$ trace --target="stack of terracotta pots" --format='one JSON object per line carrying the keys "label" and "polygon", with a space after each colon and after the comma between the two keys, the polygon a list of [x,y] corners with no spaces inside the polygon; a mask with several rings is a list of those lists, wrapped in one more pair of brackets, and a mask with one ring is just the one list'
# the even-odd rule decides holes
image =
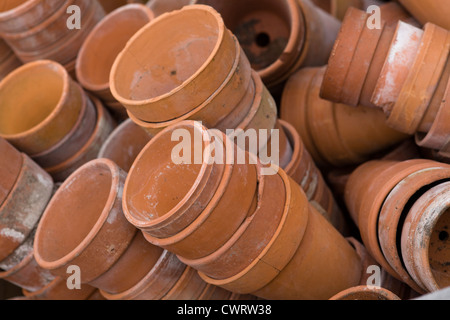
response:
{"label": "stack of terracotta pots", "polygon": [[435,291],[448,286],[449,282],[448,269],[448,258],[449,254],[448,237],[450,205],[449,200],[450,185],[447,181],[450,177],[450,166],[445,164],[428,160],[418,159],[401,162],[391,161],[370,161],[359,167],[350,177],[345,194],[346,202],[353,219],[358,226],[364,243],[372,256],[394,277],[406,283],[420,293]]}
{"label": "stack of terracotta pots", "polygon": [[[104,10],[97,0],[56,0],[52,1],[31,0],[27,1],[9,1],[1,7],[0,16],[0,35],[9,44],[21,61],[25,63],[42,59],[50,59],[58,62],[65,66],[70,72],[74,71],[75,62],[78,51],[89,32],[104,16]],[[69,13],[67,11],[70,5],[78,6],[82,20],[81,29],[73,29],[68,26]]]}
{"label": "stack of terracotta pots", "polygon": [[47,60],[41,60],[26,64],[9,74],[0,84],[0,98],[2,102],[0,109],[0,136],[6,139],[17,148],[28,155],[49,173],[58,182],[62,181],[80,166],[88,161],[96,158],[100,148],[115,126],[114,122],[99,100],[90,98],[77,83],[73,81],[63,66],[53,61]]}
{"label": "stack of terracotta pots", "polygon": [[98,159],[90,162],[80,168],[63,183],[50,202],[38,226],[35,239],[34,250],[35,259],[41,268],[50,271],[51,275],[67,278],[68,266],[79,266],[82,286],[98,288],[102,296],[110,300],[150,299],[185,300],[208,299],[229,299],[232,293],[207,284],[191,269],[177,259],[175,255],[146,241],[141,232],[128,222],[122,212],[122,192],[127,174],[109,159]]}
{"label": "stack of terracotta pots", "polygon": [[76,64],[76,75],[78,80],[82,86],[104,102],[107,107],[120,119],[125,119],[127,117],[125,108],[113,97],[110,90],[109,77],[112,65],[117,56],[123,49],[130,38],[140,29],[152,20],[154,16],[152,11],[147,7],[141,4],[130,4],[118,8],[106,16],[89,34],[80,49]]}
{"label": "stack of terracotta pots", "polygon": [[[342,216],[324,179],[304,148],[297,132],[285,123],[278,120],[276,103],[259,76],[252,68],[236,37],[226,28],[223,20],[217,11],[207,5],[193,5],[158,17],[135,34],[114,62],[110,78],[111,91],[116,99],[127,108],[129,117],[153,136],[165,128],[185,120],[200,120],[207,128],[216,128],[227,133],[232,130],[232,135],[237,141],[250,131],[256,132],[259,148],[253,153],[269,155],[271,147],[278,142],[279,160],[277,164],[286,169],[307,192],[309,199],[314,199],[343,231]],[[278,141],[273,133],[278,132]],[[188,34],[185,29],[193,30]]]}
{"label": "stack of terracotta pots", "polygon": [[[238,162],[238,147],[220,131],[207,129],[196,122],[186,121],[168,128],[156,135],[140,154],[133,165],[125,183],[123,205],[125,216],[134,225],[141,230],[148,241],[177,255],[182,261],[200,272],[200,276],[207,282],[239,294],[251,294],[267,299],[327,299],[343,289],[359,284],[361,274],[360,260],[356,252],[346,240],[316,209],[308,200],[302,188],[281,169],[274,167],[264,169],[258,161]],[[184,134],[186,139],[198,139],[193,143],[187,141],[182,151],[172,137]],[[174,163],[180,154],[184,155],[179,164]],[[246,158],[251,159],[252,155],[246,152]]]}
{"label": "stack of terracotta pots", "polygon": [[325,70],[325,66],[321,68],[304,68],[291,77],[284,88],[281,106],[281,118],[291,123],[300,134],[307,148],[318,166],[323,167],[340,167],[360,164],[368,160],[374,155],[393,146],[406,139],[407,135],[394,130],[387,126],[385,117],[382,111],[374,108],[361,106],[357,108],[342,104],[337,104],[320,98],[319,94]]}
{"label": "stack of terracotta pots", "polygon": [[[382,30],[370,30],[366,27],[367,13],[355,9],[348,12],[332,55],[324,79],[321,94],[323,98],[338,102],[344,102],[354,106],[360,104],[382,108],[387,118],[387,124],[394,129],[409,134],[416,134],[417,145],[435,150],[443,157],[449,157],[450,151],[448,116],[449,109],[447,97],[450,93],[449,74],[450,31],[428,22],[423,29],[401,21],[392,27],[388,22]],[[353,55],[361,52],[361,57]]]}
{"label": "stack of terracotta pots", "polygon": [[21,62],[14,53],[4,40],[0,39],[0,80],[7,76],[7,75],[22,64]]}

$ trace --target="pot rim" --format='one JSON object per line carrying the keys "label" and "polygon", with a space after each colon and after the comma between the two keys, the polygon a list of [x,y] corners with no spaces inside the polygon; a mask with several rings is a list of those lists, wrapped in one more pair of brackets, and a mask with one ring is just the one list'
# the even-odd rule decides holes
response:
{"label": "pot rim", "polygon": [[[120,28],[120,25],[115,25],[114,23],[115,19],[119,16],[128,14],[130,12],[143,12],[149,19],[147,23],[150,23],[155,17],[153,11],[145,5],[140,3],[129,3],[114,10],[104,17],[90,32],[83,43],[79,51],[75,66],[76,70],[77,78],[81,85],[88,90],[96,92],[99,91],[105,91],[110,92],[110,84],[109,80],[104,83],[96,83],[87,77],[85,77],[82,66],[84,57],[91,43],[97,39],[98,35],[105,27],[110,27],[112,23],[114,27]],[[108,77],[109,79],[109,74],[111,70],[108,70]]]}
{"label": "pot rim", "polygon": [[21,4],[17,6],[6,11],[1,11],[0,14],[0,21],[5,18],[11,18],[9,19],[15,18],[19,15],[23,14],[25,11],[39,4],[42,0],[28,0],[26,1],[25,1]]}
{"label": "pot rim", "polygon": [[[78,169],[70,176],[66,180],[61,186],[50,201],[42,217],[37,229],[35,238],[34,253],[36,261],[42,268],[50,270],[58,269],[73,260],[83,252],[97,236],[107,220],[116,200],[116,199],[120,192],[120,169],[113,161],[106,159],[96,159],[87,163]],[[109,170],[111,177],[111,184],[108,197],[101,213],[89,232],[78,244],[75,248],[68,252],[63,256],[56,259],[51,259],[54,261],[46,261],[39,251],[39,244],[41,241],[41,234],[44,233],[46,222],[50,219],[55,219],[55,215],[49,215],[52,211],[52,207],[58,198],[58,194],[62,194],[67,186],[73,183],[73,179],[91,167],[102,167]]]}
{"label": "pot rim", "polygon": [[[182,9],[166,13],[157,17],[137,32],[128,42],[126,46],[117,57],[110,72],[110,88],[114,97],[123,104],[128,106],[138,107],[144,104],[154,103],[163,101],[180,91],[188,84],[195,80],[199,74],[203,73],[204,71],[214,59],[222,45],[228,31],[219,13],[215,11],[212,7],[204,5],[190,5],[192,6],[187,6]],[[193,74],[181,84],[168,92],[149,99],[132,100],[124,97],[119,92],[116,85],[115,77],[122,67],[120,65],[126,53],[136,40],[146,35],[146,32],[155,25],[164,20],[172,17],[176,14],[180,14],[191,10],[197,10],[206,12],[215,17],[219,31],[216,43],[213,50],[208,57],[203,63],[201,67]]]}
{"label": "pot rim", "polygon": [[16,140],[25,138],[30,136],[46,127],[50,123],[60,114],[65,102],[68,100],[70,93],[70,86],[73,85],[72,81],[66,69],[60,63],[50,60],[39,60],[37,61],[28,63],[21,66],[6,76],[0,83],[0,94],[10,82],[17,82],[16,78],[28,73],[33,73],[35,68],[45,67],[58,74],[58,75],[62,81],[63,85],[61,89],[61,93],[57,104],[47,116],[38,124],[22,132],[14,134],[5,134],[0,132],[0,135],[7,140]]}
{"label": "pot rim", "polygon": [[365,292],[374,293],[387,299],[388,300],[401,300],[399,297],[390,291],[384,288],[378,287],[372,287],[366,286],[362,285],[364,286],[359,286],[347,289],[337,294],[331,298],[329,299],[332,300],[339,300],[349,294],[356,293],[356,294]]}

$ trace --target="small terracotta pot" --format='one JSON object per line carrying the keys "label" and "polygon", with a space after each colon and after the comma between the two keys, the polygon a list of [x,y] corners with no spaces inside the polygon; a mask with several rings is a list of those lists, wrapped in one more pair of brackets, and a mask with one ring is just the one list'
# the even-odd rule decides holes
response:
{"label": "small terracotta pot", "polygon": [[192,260],[180,258],[182,262],[196,269],[209,277],[216,279],[224,279],[232,276],[245,269],[249,262],[257,258],[272,238],[281,219],[285,206],[285,202],[287,197],[282,178],[278,175],[262,176],[259,183],[259,192],[257,208],[254,213],[249,216],[229,240],[219,249],[210,255],[201,259]]}
{"label": "small terracotta pot", "polygon": [[321,68],[306,68],[299,71],[288,80],[283,93],[281,105],[281,118],[292,124],[300,134],[307,148],[319,166],[336,166],[343,167],[362,163],[377,153],[389,148],[406,139],[408,135],[395,131],[387,126],[385,116],[382,111],[367,107],[354,108],[343,104],[337,104],[321,99],[319,93],[324,79],[325,67]]}
{"label": "small terracotta pot", "polygon": [[12,189],[0,208],[0,261],[2,261],[16,250],[26,239],[30,234],[41,217],[52,194],[54,185],[53,181],[49,175],[25,154],[22,154],[23,160],[21,160],[22,166],[19,174]]}
{"label": "small terracotta pot", "polygon": [[142,280],[131,288],[123,292],[116,294],[112,294],[102,291],[101,292],[104,297],[109,300],[161,300],[177,282],[183,274],[187,267],[177,259],[175,255],[165,250],[160,256],[158,260],[147,274],[142,279]]}
{"label": "small terracotta pot", "polygon": [[115,162],[124,171],[129,172],[129,171],[135,160],[144,147],[148,144],[152,137],[144,131],[144,130],[129,119],[117,127],[110,135],[103,145],[98,155],[98,158],[106,158]]}
{"label": "small terracotta pot", "polygon": [[93,133],[97,122],[97,114],[96,107],[92,101],[80,87],[79,89],[82,95],[82,104],[81,111],[75,124],[71,130],[56,144],[50,148],[38,154],[31,155],[32,159],[44,168],[50,168],[66,161],[72,157],[75,154],[86,144]]}
{"label": "small terracotta pot", "polygon": [[404,224],[401,236],[401,247],[403,260],[410,274],[420,286],[430,292],[437,291],[449,286],[450,282],[450,278],[448,274],[449,246],[450,206],[450,183],[446,182],[434,187],[422,195],[414,204],[409,212]]}
{"label": "small terracotta pot", "polygon": [[255,99],[255,91],[262,92],[262,81],[256,72],[252,71],[248,60],[236,39],[235,39],[236,52],[235,61],[231,71],[222,85],[203,103],[184,115],[173,120],[165,122],[159,122],[151,123],[140,120],[129,111],[128,112],[129,117],[137,124],[153,135],[172,125],[174,125],[184,120],[191,120],[202,121],[203,125],[212,128],[216,128],[224,132],[228,129],[233,129],[239,124],[248,112],[249,108],[254,104],[261,102],[261,99]]}
{"label": "small terracotta pot", "polygon": [[339,293],[331,298],[330,300],[364,300],[368,301],[375,300],[373,301],[388,300],[402,300],[398,296],[386,289],[377,287],[361,286],[350,288]]}
{"label": "small terracotta pot", "polygon": [[350,7],[347,12],[330,57],[321,90],[320,96],[324,99],[353,106],[361,105],[373,107],[370,102],[374,89],[387,55],[395,30],[395,26],[399,20],[410,22],[410,16],[401,10],[395,9],[395,4],[380,6],[381,11],[382,23],[381,29],[368,29],[366,20],[371,16],[364,11]]}
{"label": "small terracotta pot", "polygon": [[349,244],[308,202],[304,193],[298,185],[290,179],[282,169],[277,172],[283,179],[287,194],[283,215],[275,233],[266,247],[246,268],[239,273],[225,279],[214,279],[200,272],[201,277],[209,283],[220,286],[233,292],[244,294],[251,293],[259,297],[266,299],[328,299],[339,291],[358,284],[361,276],[361,268],[357,254]]}
{"label": "small terracotta pot", "polygon": [[[218,168],[218,172],[204,173],[209,166],[207,157],[200,159],[203,164],[196,164],[192,157],[189,164],[173,164],[172,153],[176,143],[170,142],[172,132],[177,129],[186,129],[193,137],[196,131],[199,137],[209,135],[205,128],[188,121],[168,128],[153,138],[140,155],[130,171],[124,191],[125,198],[124,210],[128,220],[134,225],[144,231],[147,241],[188,259],[198,259],[215,251],[229,239],[246,217],[257,196],[257,165],[237,164],[237,149],[234,145],[234,154],[226,153],[225,165],[214,164],[214,169]],[[217,132],[217,141],[216,148],[233,146],[222,132]],[[205,155],[210,155],[208,148],[213,147],[209,144],[202,148]],[[158,190],[158,193],[148,194],[150,190]],[[236,196],[240,199],[239,204],[235,203]],[[156,159],[154,150],[159,150]],[[194,151],[194,144],[188,143]],[[183,185],[178,181],[183,177]]]}
{"label": "small terracotta pot", "polygon": [[96,114],[97,116],[94,130],[86,143],[74,154],[68,159],[52,167],[44,168],[53,178],[56,181],[62,182],[81,166],[90,161],[97,158],[98,153],[103,144],[109,136],[116,126],[115,122],[99,100],[95,98],[91,97],[96,109]]}
{"label": "small terracotta pot", "polygon": [[[172,120],[185,114],[206,101],[224,82],[230,72],[235,61],[236,47],[232,34],[226,28],[220,15],[213,9],[207,6],[188,6],[181,10],[160,16],[136,33],[130,40],[125,48],[118,56],[112,68],[110,80],[111,90],[115,98],[120,102],[140,120],[150,122],[162,122]],[[148,48],[158,47],[158,54]],[[193,32],[185,33],[186,28]]]}
{"label": "small terracotta pot", "polygon": [[82,86],[104,101],[108,106],[110,102],[117,103],[110,90],[109,79],[111,68],[117,56],[124,47],[129,39],[140,29],[154,18],[153,12],[146,6],[139,4],[130,4],[121,7],[107,15],[104,19],[93,28],[81,47],[77,57],[76,68],[77,78]]}
{"label": "small terracotta pot", "polygon": [[33,247],[35,233],[36,229],[31,233],[25,242],[14,251],[14,253],[0,263],[0,279],[3,279],[17,286],[30,292],[34,292],[40,290],[56,278],[50,273],[50,272],[39,267],[34,258]]}
{"label": "small terracotta pot", "polygon": [[0,179],[0,206],[1,206],[9,194],[13,187],[21,170],[22,166],[23,158],[22,154],[11,145],[4,139],[0,137],[0,153],[3,155],[0,159],[0,175],[3,179]]}
{"label": "small terracotta pot", "polygon": [[450,10],[445,0],[436,0],[427,4],[422,1],[416,0],[399,0],[400,3],[416,18],[423,24],[431,22],[440,26],[447,29],[450,29],[450,23],[448,17],[450,14]]}
{"label": "small terracotta pot", "polygon": [[[87,283],[96,279],[110,269],[125,254],[136,234],[136,230],[124,217],[121,210],[122,190],[126,175],[117,165],[106,159],[100,159],[89,162],[78,170],[63,183],[50,202],[40,222],[36,233],[34,247],[35,259],[42,268],[49,270],[55,275],[63,277],[67,276],[66,270],[69,265],[78,265],[81,270],[81,283]],[[74,215],[72,211],[77,211]]]}
{"label": "small terracotta pot", "polygon": [[0,84],[0,96],[3,102],[0,111],[0,134],[18,149],[31,155],[45,151],[60,141],[71,129],[77,121],[82,105],[82,93],[79,87],[70,78],[65,69],[57,63],[47,60],[27,64],[17,69],[7,76]]}

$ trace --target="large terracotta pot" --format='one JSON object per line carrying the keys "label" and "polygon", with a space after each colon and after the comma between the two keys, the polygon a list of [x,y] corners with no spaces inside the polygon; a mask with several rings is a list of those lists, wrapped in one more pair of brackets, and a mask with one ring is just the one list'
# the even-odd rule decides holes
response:
{"label": "large terracotta pot", "polygon": [[387,125],[385,116],[381,110],[362,106],[355,108],[321,99],[319,94],[325,71],[325,67],[320,68],[306,68],[299,71],[289,79],[284,89],[281,105],[281,118],[292,124],[300,134],[305,145],[317,164],[322,167],[327,166],[342,167],[359,164],[370,159],[374,155],[391,147],[406,139],[407,135],[392,129]]}
{"label": "large terracotta pot", "polygon": [[65,69],[58,63],[48,60],[44,60],[27,64],[17,69],[0,82],[0,98],[3,102],[0,108],[0,135],[20,150],[30,155],[42,152],[50,148],[60,141],[71,129],[75,125],[82,107],[82,91],[70,77]]}
{"label": "large terracotta pot", "polygon": [[256,258],[249,260],[245,268],[232,276],[225,278],[212,278],[201,272],[202,278],[212,284],[220,286],[231,291],[243,294],[251,293],[265,299],[328,299],[340,291],[358,284],[361,276],[361,267],[358,255],[346,240],[309,204],[304,193],[300,187],[287,176],[283,169],[278,172],[284,183],[286,192],[286,201],[280,222],[268,243]]}
{"label": "large terracotta pot", "polygon": [[[140,4],[131,4],[120,7],[109,14],[99,23],[91,31],[81,47],[79,52],[76,64],[76,70],[77,78],[81,85],[105,102],[108,107],[111,102],[113,109],[117,102],[112,95],[110,90],[109,77],[112,65],[117,56],[123,49],[130,38],[140,29],[148,23],[154,18],[153,12],[147,7]],[[123,114],[126,110],[121,106]]]}

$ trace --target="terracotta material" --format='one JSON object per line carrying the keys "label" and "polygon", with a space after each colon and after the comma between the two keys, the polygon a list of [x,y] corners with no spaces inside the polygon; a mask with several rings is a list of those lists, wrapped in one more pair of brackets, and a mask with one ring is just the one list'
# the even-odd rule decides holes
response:
{"label": "terracotta material", "polygon": [[176,284],[187,268],[184,264],[179,261],[175,255],[165,250],[160,256],[158,260],[140,282],[139,282],[131,288],[118,294],[112,294],[101,291],[102,295],[109,300],[161,300]]}
{"label": "terracotta material", "polygon": [[170,290],[161,300],[197,300],[202,294],[205,291],[208,284],[202,280],[197,271],[193,268],[187,267],[177,282]]}
{"label": "terracotta material", "polygon": [[[401,270],[399,266],[388,262],[385,255],[390,254],[389,259],[391,262],[396,260],[395,249],[392,245],[396,240],[389,240],[384,236],[383,240],[378,236],[379,229],[383,234],[390,233],[395,233],[395,230],[381,230],[382,227],[378,227],[379,223],[389,224],[389,228],[395,228],[395,224],[398,220],[398,212],[402,211],[401,203],[395,202],[390,203],[385,201],[392,194],[395,199],[395,188],[405,188],[399,202],[407,203],[408,199],[404,194],[414,195],[415,190],[419,190],[420,186],[427,186],[427,180],[421,182],[419,177],[421,174],[427,179],[427,171],[433,172],[435,169],[442,174],[437,177],[432,175],[435,179],[428,180],[428,185],[440,180],[441,175],[445,176],[445,172],[448,171],[448,165],[427,160],[410,160],[402,162],[390,161],[371,161],[359,167],[351,176],[347,185],[345,197],[348,208],[353,219],[358,226],[364,243],[369,252],[382,266],[387,271],[396,278],[403,281],[407,280],[406,276],[402,276],[395,270]],[[418,182],[416,186],[407,184],[403,184],[400,182],[411,175],[413,177],[417,175]],[[384,218],[389,211],[388,206],[396,207],[398,211],[393,211],[392,216],[397,218]],[[420,287],[408,280],[408,284],[418,292],[423,292]],[[380,222],[380,211],[386,206],[386,214],[383,215],[384,222]],[[385,247],[384,255],[379,242],[384,240]],[[362,187],[368,185],[372,187],[369,189]],[[408,191],[411,186],[412,190]]]}
{"label": "terracotta material", "polygon": [[67,288],[66,279],[62,277],[58,277],[50,283],[44,287],[37,291],[31,292],[23,289],[23,294],[27,300],[55,300],[59,301],[66,300],[70,301],[77,300],[87,300],[98,290],[88,285],[82,285],[80,290],[70,290]]}
{"label": "terracotta material", "polygon": [[[128,176],[124,191],[124,208],[126,217],[131,223],[145,232],[146,239],[150,242],[188,259],[201,258],[216,250],[231,237],[246,217],[257,195],[257,170],[256,165],[236,164],[238,151],[235,146],[234,156],[227,152],[225,165],[208,165],[212,144],[207,144],[202,147],[206,156],[201,160],[201,164],[195,164],[195,158],[191,158],[190,164],[175,164],[172,160],[172,150],[179,143],[171,142],[172,132],[177,129],[186,129],[192,136],[207,137],[206,141],[210,141],[206,128],[190,121],[169,128],[154,137],[137,158]],[[216,148],[227,147],[226,136],[218,131]],[[239,203],[234,202],[239,197]],[[191,151],[195,150],[194,143]]]}
{"label": "terracotta material", "polygon": [[377,81],[387,56],[388,50],[394,35],[396,25],[398,21],[404,21],[411,22],[409,15],[400,10],[395,9],[396,4],[381,5],[382,29],[368,29],[366,20],[371,16],[364,11],[350,7],[347,11],[329,60],[320,95],[324,99],[353,106],[361,105],[372,107],[370,101]]}
{"label": "terracotta material", "polygon": [[319,93],[324,79],[325,68],[304,68],[291,77],[284,88],[281,105],[281,118],[292,124],[300,134],[306,147],[318,165],[322,167],[331,165],[340,167],[362,163],[375,154],[389,148],[406,139],[406,135],[388,127],[385,116],[382,111],[367,107],[354,108],[343,104],[337,104],[320,98]]}
{"label": "terracotta material", "polygon": [[[200,296],[199,296],[197,300],[213,300],[217,301],[222,300],[234,300],[231,298],[234,298],[233,293],[222,288],[213,285],[207,284],[207,286]],[[240,298],[240,295],[236,295],[239,296],[235,298]]]}
{"label": "terracotta material", "polygon": [[111,68],[117,56],[124,47],[129,39],[140,29],[154,18],[153,12],[146,6],[139,4],[130,4],[122,7],[109,14],[99,23],[91,31],[81,47],[77,57],[76,68],[77,78],[81,85],[105,102],[106,105],[117,103],[110,90],[109,79]]}
{"label": "terracotta material", "polygon": [[30,234],[40,218],[52,194],[54,184],[52,179],[48,174],[26,155],[22,154],[23,160],[21,161],[22,165],[20,172],[9,194],[0,207],[0,262],[15,251],[26,239]]}
{"label": "terracotta material", "polygon": [[450,282],[450,278],[448,274],[449,245],[450,207],[450,184],[446,182],[438,185],[429,190],[420,197],[414,204],[409,212],[404,224],[401,236],[401,247],[403,260],[410,274],[420,286],[431,292],[440,290],[449,286]]}
{"label": "terracotta material", "polygon": [[154,12],[156,16],[159,16],[165,13],[180,9],[185,6],[188,5],[196,4],[198,0],[150,0],[146,2],[146,6],[147,6]]}
{"label": "terracotta material", "polygon": [[121,7],[131,3],[145,3],[145,1],[133,0],[97,0],[102,6],[106,13],[109,13]]}
{"label": "terracotta material", "polygon": [[128,112],[129,117],[137,124],[142,127],[151,134],[155,135],[169,126],[174,125],[184,120],[193,120],[200,121],[209,128],[216,128],[224,132],[228,129],[235,128],[242,120],[248,112],[249,108],[255,104],[264,102],[259,98],[255,98],[255,91],[259,92],[263,92],[263,85],[261,80],[257,73],[251,70],[249,62],[242,49],[239,49],[239,44],[235,38],[236,52],[235,61],[231,71],[225,81],[204,103],[182,116],[170,121],[151,123],[140,120],[129,111]]}
{"label": "terracotta material", "polygon": [[55,62],[47,60],[43,60],[27,64],[17,69],[7,76],[0,84],[0,98],[3,102],[0,108],[0,135],[20,150],[31,155],[42,152],[50,148],[60,141],[71,129],[77,121],[82,105],[82,93],[80,89],[70,77],[62,66]]}
{"label": "terracotta material", "polygon": [[[91,29],[103,18],[105,14],[103,9],[97,1],[79,0],[67,0],[49,4],[52,1],[32,1],[28,4],[21,4],[18,8],[11,5],[6,7],[6,11],[2,13],[3,17],[9,23],[12,19],[20,17],[17,23],[17,30],[8,31],[8,24],[3,30],[0,22],[0,32],[2,36],[14,50],[19,58],[24,62],[28,62],[43,59],[49,59],[57,61],[64,65],[74,60],[82,43]],[[78,30],[72,30],[67,27],[67,14],[66,10],[69,5],[77,5],[80,9],[84,19],[82,28]],[[49,10],[44,14],[39,11]],[[35,17],[30,18],[30,14],[35,14]]]}
{"label": "terracotta material", "polygon": [[[350,7],[354,7],[366,11],[367,8],[372,5],[377,5],[379,6],[383,4],[381,1],[375,0],[312,0],[314,4],[323,10],[329,13],[333,16],[342,21],[344,18],[347,11]],[[396,7],[401,7],[394,3]]]}
{"label": "terracotta material", "polygon": [[11,145],[4,139],[0,137],[0,153],[2,156],[0,159],[0,206],[1,206],[9,194],[13,187],[21,170],[22,166],[23,158],[22,154]]}
{"label": "terracotta material", "polygon": [[211,5],[222,15],[227,26],[238,38],[252,64],[252,68],[258,71],[264,82],[271,89],[284,82],[293,72],[303,66],[324,65],[330,53],[340,25],[338,20],[318,8],[309,0],[285,0],[275,5],[271,0],[261,1],[229,1],[225,2],[213,0],[198,0],[197,3]]}
{"label": "terracotta material", "polygon": [[115,162],[124,171],[129,172],[129,171],[135,160],[144,147],[148,144],[152,137],[144,131],[144,130],[129,119],[117,127],[110,135],[103,145],[98,155],[98,158],[106,158]]}
{"label": "terracotta material", "polygon": [[440,26],[447,29],[450,29],[450,23],[448,19],[450,12],[450,8],[448,7],[448,3],[444,0],[436,0],[428,2],[417,0],[399,0],[400,3],[416,18],[423,24],[431,22]]}
{"label": "terracotta material", "polygon": [[398,296],[386,289],[377,287],[359,286],[358,287],[350,288],[339,293],[331,298],[330,300],[361,300],[370,301],[391,300],[393,301],[398,300],[402,300]]}
{"label": "terracotta material", "polygon": [[21,66],[22,64],[15,54],[11,49],[6,43],[4,40],[0,39],[0,80],[7,76],[7,75],[15,69]]}
{"label": "terracotta material", "polygon": [[93,101],[79,88],[80,92],[82,92],[82,102],[81,111],[75,124],[69,132],[56,144],[50,148],[38,154],[32,155],[32,159],[44,168],[50,168],[66,161],[80,150],[88,141],[95,129],[97,121],[97,111]]}
{"label": "terracotta material", "polygon": [[[220,86],[226,79],[232,68],[235,61],[236,47],[232,34],[226,28],[221,17],[215,10],[208,6],[189,6],[181,10],[158,17],[135,34],[130,40],[125,48],[118,56],[112,68],[110,81],[112,94],[119,101],[139,119],[148,122],[162,122],[172,120],[185,114],[206,101]],[[158,52],[149,50],[158,46]],[[184,32],[187,27],[192,33]],[[189,46],[189,51],[184,50],[185,46]]]}
{"label": "terracotta material", "polygon": [[238,273],[225,279],[214,279],[200,272],[201,277],[209,283],[220,286],[233,292],[245,294],[251,293],[259,297],[266,299],[328,299],[339,291],[358,284],[361,274],[359,258],[354,250],[349,244],[313,207],[309,205],[305,195],[301,188],[287,176],[283,170],[277,172],[282,178],[286,188],[287,196],[283,214],[280,223],[270,241],[257,258],[250,262],[246,268]]}
{"label": "terracotta material", "polygon": [[66,160],[52,167],[44,168],[53,178],[56,181],[62,182],[80,167],[91,160],[96,159],[99,151],[103,144],[109,136],[116,126],[115,122],[99,100],[95,98],[91,97],[92,100],[95,105],[97,117],[94,130],[85,144]]}

